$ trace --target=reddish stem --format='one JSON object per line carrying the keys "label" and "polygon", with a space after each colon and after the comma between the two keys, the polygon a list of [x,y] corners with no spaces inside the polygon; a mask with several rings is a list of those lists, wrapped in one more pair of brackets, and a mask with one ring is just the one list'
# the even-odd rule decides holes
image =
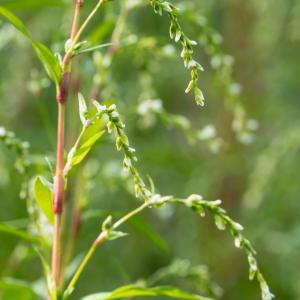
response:
{"label": "reddish stem", "polygon": [[[71,68],[71,63],[72,53],[68,52],[64,57],[62,69],[63,69],[61,81],[57,94],[58,110],[57,142],[56,165],[56,171],[54,183],[53,201],[54,219],[54,227],[52,251],[52,275],[56,285],[56,289],[60,287],[61,266],[61,239],[62,215],[64,196],[64,189],[65,181],[63,172],[64,168],[64,145],[65,139],[64,135],[65,119],[65,103],[68,97],[69,83]],[[71,40],[74,38],[78,30],[80,10],[83,4],[83,0],[76,0],[75,9],[71,33]]]}
{"label": "reddish stem", "polygon": [[54,221],[54,232],[53,236],[52,257],[52,275],[55,281],[57,288],[60,284],[60,265],[61,267],[60,258],[60,253],[61,243],[60,239],[61,225],[61,215],[63,207],[64,191],[64,177],[63,173],[64,165],[64,124],[65,108],[64,103],[58,103],[58,117],[57,140],[57,150],[56,171],[54,183],[54,195],[53,199]]}

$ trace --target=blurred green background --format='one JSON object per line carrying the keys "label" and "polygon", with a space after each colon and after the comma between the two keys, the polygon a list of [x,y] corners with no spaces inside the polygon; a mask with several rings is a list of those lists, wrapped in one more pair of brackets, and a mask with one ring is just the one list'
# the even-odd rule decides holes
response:
{"label": "blurred green background", "polygon": [[[183,93],[189,76],[179,57],[180,50],[171,45],[168,35],[168,18],[155,15],[147,2],[114,1],[98,14],[84,35],[92,45],[109,42],[113,27],[123,6],[132,5],[122,28],[121,44],[108,69],[103,66],[107,49],[103,48],[98,53],[80,56],[74,68],[82,93],[88,97],[94,84],[101,81],[98,99],[117,103],[128,134],[139,158],[138,165],[144,175],[151,175],[158,192],[164,195],[172,194],[183,197],[193,193],[201,194],[207,199],[223,199],[223,205],[231,216],[245,226],[245,234],[253,243],[258,252],[258,261],[277,300],[300,300],[300,231],[299,172],[300,124],[299,119],[300,75],[300,0],[230,0],[216,1],[185,0],[184,5],[174,0],[182,10],[181,23],[188,36],[199,42],[195,54],[205,69],[200,78],[200,85],[205,95],[207,105],[203,108],[196,107],[191,96]],[[207,265],[211,279],[222,288],[221,300],[247,300],[260,299],[258,283],[248,281],[248,268],[246,259],[242,252],[235,248],[229,234],[217,231],[210,216],[203,219],[179,206],[149,211],[134,219],[125,228],[131,236],[107,244],[97,252],[81,278],[72,299],[78,299],[85,294],[113,289],[118,286],[149,278],[154,272],[178,259],[186,260],[185,265]],[[30,142],[31,177],[40,174],[51,177],[45,157],[53,164],[55,152],[56,120],[55,91],[27,41],[9,24],[0,20],[0,124],[24,140]],[[75,257],[85,252],[99,231],[100,224],[109,212],[116,216],[135,207],[138,203],[131,193],[130,184],[121,170],[121,155],[114,151],[114,144],[107,138],[95,146],[88,162],[77,169],[70,184],[76,189],[68,195],[71,203],[76,199],[89,204],[83,208],[81,229],[75,246]],[[73,10],[73,1],[52,0],[38,1],[1,0],[0,4],[10,9],[22,19],[35,38],[61,54],[69,33]],[[26,202],[18,197],[22,179],[14,167],[15,154],[0,144],[0,222],[24,228],[28,225]],[[39,261],[29,244],[0,231],[0,275],[4,278],[11,277],[36,283],[41,278],[42,271]],[[257,120],[259,126],[253,136],[238,139],[232,128],[233,112],[240,100],[250,119]],[[72,144],[80,122],[77,116],[76,86],[74,86],[67,108],[67,133],[68,145]],[[179,279],[171,277],[165,283],[173,282],[192,291],[203,291],[209,293],[197,278]],[[216,67],[219,50],[234,57],[235,64],[226,69]],[[3,299],[32,299],[29,294],[8,292],[2,283]],[[196,132],[201,128],[210,134],[208,138],[186,138],[190,130]],[[164,113],[146,108],[153,99],[164,106]],[[208,28],[218,50],[209,43],[202,28]],[[184,120],[173,115],[182,115],[191,120],[192,128],[185,131]],[[82,14],[86,16],[96,1],[86,1]],[[224,99],[228,94],[228,87],[233,90],[234,101]],[[228,83],[228,76],[232,70],[233,81]],[[209,276],[202,266],[202,276]],[[253,120],[247,125],[257,127]],[[215,130],[220,140],[214,139]]]}

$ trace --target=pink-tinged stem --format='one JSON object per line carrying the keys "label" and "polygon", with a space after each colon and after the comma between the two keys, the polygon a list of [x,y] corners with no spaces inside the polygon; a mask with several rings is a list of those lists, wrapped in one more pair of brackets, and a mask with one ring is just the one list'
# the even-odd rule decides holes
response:
{"label": "pink-tinged stem", "polygon": [[52,256],[52,275],[55,281],[57,289],[60,285],[60,277],[61,261],[60,257],[61,253],[61,240],[60,236],[61,230],[61,216],[63,207],[64,191],[64,177],[63,173],[64,165],[64,127],[65,111],[65,107],[64,103],[58,103],[58,117],[57,140],[57,152],[56,171],[54,183],[53,207],[54,213],[54,231],[53,235]]}
{"label": "pink-tinged stem", "polygon": [[[60,288],[61,266],[61,239],[62,215],[64,196],[64,187],[65,183],[63,171],[64,169],[64,145],[65,139],[64,134],[65,128],[65,102],[67,101],[68,95],[70,77],[71,67],[71,55],[69,54],[65,56],[63,63],[63,72],[59,88],[57,92],[58,112],[57,141],[56,166],[56,171],[54,183],[53,203],[54,217],[54,227],[52,251],[52,275],[56,284],[56,288]],[[73,39],[77,33],[79,25],[80,15],[80,10],[83,4],[83,0],[76,0],[71,34],[70,38]]]}

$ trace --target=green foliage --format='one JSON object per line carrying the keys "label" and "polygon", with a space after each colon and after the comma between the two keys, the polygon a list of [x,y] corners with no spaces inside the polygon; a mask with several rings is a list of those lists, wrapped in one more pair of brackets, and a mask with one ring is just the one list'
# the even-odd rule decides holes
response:
{"label": "green foliage", "polygon": [[0,127],[0,140],[8,149],[12,149],[16,154],[17,158],[15,162],[15,167],[19,173],[23,176],[23,181],[20,194],[20,198],[23,199],[27,199],[28,195],[28,171],[30,164],[28,156],[29,143],[28,142],[24,142],[17,138],[16,137],[14,132],[8,131],[3,127]]}
{"label": "green foliage", "polygon": [[119,288],[112,292],[95,294],[84,297],[82,300],[99,300],[120,299],[129,297],[131,298],[144,296],[142,297],[163,297],[180,299],[195,300],[212,300],[209,298],[203,297],[187,293],[177,288],[173,287],[162,287],[148,288],[134,285],[130,285]]}
{"label": "green foliage", "polygon": [[52,200],[53,196],[53,188],[51,184],[44,178],[40,176],[35,179],[34,188],[34,192],[36,200],[40,208],[43,212],[52,225],[54,221],[53,206]]}
{"label": "green foliage", "polygon": [[[261,288],[263,300],[270,300],[274,297],[269,288],[259,268],[255,257],[256,253],[248,239],[246,239],[242,233],[243,227],[234,221],[227,215],[225,210],[219,207],[221,200],[211,201],[203,200],[201,195],[192,195],[185,199],[177,199],[172,196],[162,196],[158,194],[153,194],[146,186],[138,170],[134,165],[137,160],[135,153],[135,149],[131,147],[127,136],[124,132],[125,125],[121,120],[115,105],[107,106],[98,104],[100,103],[93,101],[98,113],[93,118],[98,119],[106,116],[107,120],[107,128],[109,133],[115,131],[117,136],[116,141],[116,147],[118,151],[122,149],[125,155],[123,162],[123,167],[125,171],[130,173],[133,179],[136,197],[140,197],[146,202],[141,207],[122,218],[113,225],[111,215],[106,219],[102,226],[102,232],[106,232],[109,239],[113,239],[123,237],[124,233],[112,230],[118,227],[134,215],[147,207],[159,207],[169,203],[179,203],[197,212],[200,216],[204,217],[207,210],[214,216],[216,225],[219,230],[225,230],[227,226],[234,239],[234,243],[237,248],[241,248],[247,256],[249,264],[249,280],[257,279]],[[89,124],[93,124],[93,120],[88,120]]]}
{"label": "green foliage", "polygon": [[[63,157],[63,171],[56,173],[63,178],[65,193],[61,237],[62,264],[61,285],[58,290],[50,269],[50,246],[53,236],[52,185],[44,179],[54,175],[54,145],[46,146],[54,139],[56,110],[52,91],[46,90],[49,83],[40,70],[32,69],[29,52],[9,25],[1,22],[0,35],[1,64],[2,66],[0,96],[2,101],[1,122],[33,142],[29,156],[28,145],[0,126],[0,141],[17,156],[15,166],[20,175],[11,170],[10,151],[0,152],[0,193],[4,195],[1,208],[1,266],[0,299],[27,299],[46,298],[46,286],[50,299],[80,299],[101,281],[101,289],[110,291],[114,286],[123,286],[112,292],[93,294],[82,299],[113,299],[131,297],[171,297],[185,299],[219,298],[222,294],[212,278],[217,278],[224,286],[224,298],[252,300],[258,297],[256,289],[241,274],[246,266],[228,245],[226,235],[217,235],[208,222],[191,217],[189,210],[176,208],[181,205],[202,217],[209,213],[220,231],[229,230],[236,246],[243,251],[248,259],[250,280],[256,279],[260,286],[262,300],[274,298],[264,276],[270,281],[274,294],[280,299],[293,300],[299,297],[298,262],[299,258],[298,185],[299,177],[294,167],[298,152],[297,99],[299,66],[296,62],[299,48],[296,22],[299,2],[274,4],[255,0],[231,2],[176,1],[176,6],[163,0],[149,1],[155,12],[170,18],[158,20],[147,7],[148,1],[113,1],[102,7],[107,1],[85,2],[81,9],[78,35],[64,43],[65,29],[70,27],[70,5],[63,1],[1,1],[0,14],[11,23],[29,40],[51,79],[59,86],[63,59],[57,59],[50,49],[63,52],[63,44],[71,62],[81,54],[79,63],[63,65],[65,71],[71,71],[69,101],[64,104],[67,112],[65,145],[68,150]],[[194,57],[202,61],[207,73],[201,81],[210,100],[206,112],[193,112],[190,107],[182,104],[180,91],[186,78],[176,63],[176,47],[166,43],[165,21],[170,22],[169,34],[172,40],[182,48],[181,56],[192,77],[185,92],[194,92],[197,104],[204,105],[204,97],[198,86],[199,74],[203,69]],[[256,246],[262,266],[258,266],[256,254],[241,225],[235,222],[220,205],[220,201],[207,201],[197,194],[182,198],[194,191],[200,191],[211,199],[223,198],[226,209],[239,218],[247,229],[247,234]],[[33,39],[21,21],[6,8],[17,10],[38,38],[52,43],[49,48]],[[41,269],[35,267],[37,255],[41,260],[47,285],[41,284]],[[118,228],[127,223],[132,226],[124,229],[130,236],[113,243],[109,241],[125,236]],[[132,211],[132,194],[144,201]],[[117,152],[112,151],[111,142],[124,154],[120,165]],[[22,175],[21,198],[27,202],[19,201],[17,185]],[[101,229],[94,222],[96,217],[105,219]],[[83,260],[81,255],[93,238],[93,243]],[[81,129],[79,136],[73,143],[79,122]],[[206,260],[213,271],[198,263]],[[29,245],[34,245],[38,254],[33,254]],[[80,92],[92,96],[86,101]],[[79,110],[74,104],[78,94]],[[197,43],[202,51],[195,53]],[[138,162],[135,148],[141,154]],[[97,250],[105,242],[105,249]],[[177,257],[187,258],[172,262]],[[194,42],[187,34],[196,37]],[[87,41],[81,39],[85,32]],[[224,45],[219,31],[225,38]],[[45,8],[37,12],[33,8]],[[233,55],[227,55],[228,48]],[[217,99],[224,98],[224,104]]]}
{"label": "green foliage", "polygon": [[122,231],[117,231],[113,230],[112,217],[113,216],[108,216],[104,221],[102,225],[102,232],[106,232],[106,239],[109,240],[113,240],[127,236],[127,233],[121,232]]}
{"label": "green foliage", "polygon": [[12,278],[4,278],[0,280],[0,285],[1,289],[3,292],[2,299],[5,300],[10,300],[15,299],[21,296],[22,294],[22,299],[27,300],[32,300],[37,299],[37,295],[32,287],[30,283]]}
{"label": "green foliage", "polygon": [[0,6],[0,14],[5,18],[21,32],[31,43],[39,59],[43,65],[47,73],[57,86],[59,85],[61,74],[61,68],[60,63],[51,50],[44,45],[39,42],[35,41],[31,36],[20,19],[15,15],[11,12],[3,7]]}
{"label": "green foliage", "polygon": [[16,228],[7,224],[2,224],[4,223],[0,224],[0,232],[15,236],[22,239],[32,243],[35,244],[40,242],[41,241],[37,238],[31,235],[22,229]]}

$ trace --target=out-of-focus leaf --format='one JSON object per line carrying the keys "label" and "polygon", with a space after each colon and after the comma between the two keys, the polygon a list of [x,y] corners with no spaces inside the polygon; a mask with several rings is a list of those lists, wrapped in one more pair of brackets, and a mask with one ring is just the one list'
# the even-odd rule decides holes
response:
{"label": "out-of-focus leaf", "polygon": [[196,300],[212,300],[212,299],[189,293],[177,288],[169,286],[156,287],[152,288],[148,288],[135,285],[128,285],[119,288],[111,292],[101,293],[89,295],[81,299],[84,300],[103,300],[118,299],[132,297],[164,297],[179,299]]}
{"label": "out-of-focus leaf", "polygon": [[0,0],[0,5],[1,5],[11,10],[28,10],[44,8],[44,7],[63,6],[65,1],[61,0],[42,0],[44,1],[38,0],[25,0],[27,1],[21,0],[2,0],[1,2]]}
{"label": "out-of-focus leaf", "polygon": [[46,71],[49,76],[54,82],[57,86],[59,84],[61,75],[61,68],[60,63],[51,50],[46,46],[38,42],[33,39],[21,20],[15,15],[11,12],[2,6],[0,6],[0,14],[19,30],[27,39],[29,39],[39,59],[43,65]]}
{"label": "out-of-focus leaf", "polygon": [[140,218],[136,217],[133,218],[129,220],[129,222],[134,228],[144,234],[146,238],[147,238],[157,246],[160,250],[164,252],[168,252],[169,251],[168,246],[165,240],[152,228],[146,223],[141,220]]}
{"label": "out-of-focus leaf", "polygon": [[35,247],[34,250],[38,255],[42,264],[43,269],[46,280],[47,287],[51,300],[57,300],[56,293],[56,287],[54,279],[52,276],[50,267],[47,261],[39,249]]}
{"label": "out-of-focus leaf", "polygon": [[37,243],[41,242],[40,241],[39,239],[33,236],[27,232],[23,230],[19,229],[9,225],[5,224],[1,223],[3,224],[0,224],[0,233],[4,233],[16,236],[30,242]]}
{"label": "out-of-focus leaf", "polygon": [[52,194],[51,185],[47,180],[40,176],[38,176],[35,181],[34,188],[34,192],[36,200],[40,208],[46,216],[51,224],[53,224],[54,219],[53,208]]}
{"label": "out-of-focus leaf", "polygon": [[17,299],[26,300],[33,300],[37,299],[37,295],[35,292],[31,283],[21,280],[10,278],[2,278],[0,281],[1,297],[2,300],[13,300]]}

